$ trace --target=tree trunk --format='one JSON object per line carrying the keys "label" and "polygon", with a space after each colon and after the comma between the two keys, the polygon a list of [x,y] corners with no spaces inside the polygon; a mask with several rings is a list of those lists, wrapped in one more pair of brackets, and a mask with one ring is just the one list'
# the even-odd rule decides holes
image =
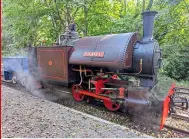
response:
{"label": "tree trunk", "polygon": [[86,4],[86,0],[84,0],[84,28],[85,26],[84,31],[84,36],[87,36],[88,28],[87,15],[88,10],[87,9]]}
{"label": "tree trunk", "polygon": [[189,6],[187,4],[186,0],[183,0],[185,4],[186,8],[189,14]]}
{"label": "tree trunk", "polygon": [[153,0],[149,0],[149,1],[148,5],[146,9],[148,12],[151,8],[153,4]]}
{"label": "tree trunk", "polygon": [[60,21],[62,26],[65,27],[64,22],[61,17],[59,10],[57,6],[57,3],[55,3],[56,11]]}
{"label": "tree trunk", "polygon": [[140,8],[140,2],[141,1],[137,0],[135,10],[136,15],[137,14],[141,12],[139,6]]}
{"label": "tree trunk", "polygon": [[145,10],[145,0],[143,0],[143,3],[142,12],[146,11]]}
{"label": "tree trunk", "polygon": [[124,15],[126,15],[127,11],[127,0],[124,0]]}

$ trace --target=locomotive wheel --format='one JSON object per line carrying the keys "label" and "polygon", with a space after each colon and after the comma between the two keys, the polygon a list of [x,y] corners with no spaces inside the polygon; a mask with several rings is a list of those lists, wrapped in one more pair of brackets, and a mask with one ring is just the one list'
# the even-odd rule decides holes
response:
{"label": "locomotive wheel", "polygon": [[14,84],[18,83],[17,82],[17,77],[15,73],[12,78],[13,85]]}
{"label": "locomotive wheel", "polygon": [[[110,99],[110,101],[106,100],[103,100],[103,102],[106,108],[111,111],[115,111],[119,110],[121,106],[120,103],[116,102],[112,102]],[[116,95],[116,91],[109,90],[105,92],[105,94],[110,95]]]}
{"label": "locomotive wheel", "polygon": [[27,82],[27,78],[25,76],[23,79],[22,77],[21,84],[24,86],[26,86]]}
{"label": "locomotive wheel", "polygon": [[84,99],[84,95],[78,93],[78,91],[82,89],[82,86],[74,85],[73,84],[72,91],[72,95],[75,100],[79,102],[83,101]]}

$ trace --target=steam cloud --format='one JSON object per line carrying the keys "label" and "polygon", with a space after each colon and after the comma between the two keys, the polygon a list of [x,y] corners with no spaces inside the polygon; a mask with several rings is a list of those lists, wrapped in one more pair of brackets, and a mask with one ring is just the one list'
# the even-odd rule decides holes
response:
{"label": "steam cloud", "polygon": [[[16,77],[17,83],[21,83],[28,91],[33,96],[52,101],[58,101],[56,100],[60,99],[61,95],[53,93],[48,89],[39,89],[41,88],[41,84],[36,79],[33,75],[34,74],[38,74],[36,70],[35,73],[30,74],[28,70],[24,70],[24,68],[28,68],[26,67],[23,68],[23,62],[21,62],[22,58],[24,58],[27,56],[12,56],[10,57],[2,57],[6,59],[3,60],[3,67],[2,71],[4,71],[4,70],[12,72],[16,71]],[[23,54],[23,50],[19,50],[22,51]],[[34,68],[36,67],[31,67]],[[26,62],[28,62],[27,60]]]}

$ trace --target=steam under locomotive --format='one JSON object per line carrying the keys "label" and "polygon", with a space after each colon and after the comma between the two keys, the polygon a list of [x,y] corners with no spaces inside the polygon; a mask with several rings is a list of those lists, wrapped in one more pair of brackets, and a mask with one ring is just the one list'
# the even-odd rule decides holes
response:
{"label": "steam under locomotive", "polygon": [[161,113],[161,128],[162,128],[168,113],[172,111],[177,102],[188,105],[187,100],[180,99],[176,101],[174,98],[174,84],[168,92],[160,92],[158,88],[158,83],[157,76],[158,70],[161,66],[162,57],[161,56],[161,50],[157,41],[153,37],[154,18],[155,20],[156,11],[147,11],[143,13],[143,35],[142,39],[139,38],[139,34],[135,32],[117,34],[113,34],[80,38],[77,32],[69,31],[59,37],[58,42],[51,47],[29,47],[28,57],[29,71],[35,79],[39,81],[42,87],[44,87],[46,83],[57,84],[65,86],[69,86],[72,85],[72,92],[73,98],[77,101],[82,101],[88,99],[97,99],[102,101],[107,109],[112,111],[116,111],[120,109],[124,109],[128,112],[144,112],[149,110]]}

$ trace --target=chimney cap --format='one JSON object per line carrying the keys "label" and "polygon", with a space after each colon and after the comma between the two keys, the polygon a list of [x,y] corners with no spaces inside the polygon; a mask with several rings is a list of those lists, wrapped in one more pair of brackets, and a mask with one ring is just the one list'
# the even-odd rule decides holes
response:
{"label": "chimney cap", "polygon": [[153,40],[153,35],[154,23],[155,15],[159,12],[153,11],[146,11],[142,13],[143,19],[143,36],[142,41],[144,42],[148,42],[152,40]]}
{"label": "chimney cap", "polygon": [[141,14],[143,15],[155,15],[159,12],[155,11],[146,11]]}

